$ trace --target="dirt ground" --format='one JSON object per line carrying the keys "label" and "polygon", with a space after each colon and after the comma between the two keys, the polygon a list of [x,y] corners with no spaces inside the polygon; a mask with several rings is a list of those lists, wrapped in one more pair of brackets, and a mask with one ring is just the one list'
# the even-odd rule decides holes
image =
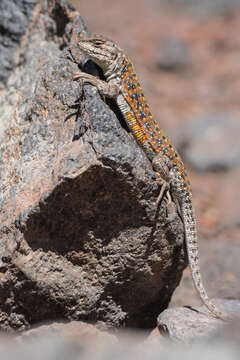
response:
{"label": "dirt ground", "polygon": [[[240,127],[239,123],[240,105],[239,99],[240,87],[240,8],[230,6],[231,2],[212,1],[210,6],[204,1],[197,8],[188,4],[192,1],[174,0],[175,6],[170,6],[159,0],[143,0],[121,1],[102,0],[90,1],[72,0],[86,23],[90,32],[103,34],[115,40],[126,51],[133,61],[155,118],[172,139],[185,161],[193,188],[199,236],[200,258],[204,283],[211,297],[240,298],[240,267],[239,263],[240,245],[239,239],[240,225],[239,215],[240,209],[239,183],[240,179]],[[186,270],[180,285],[173,295],[171,305],[198,305],[199,301],[193,286],[189,271]],[[216,7],[211,6],[216,2]]]}

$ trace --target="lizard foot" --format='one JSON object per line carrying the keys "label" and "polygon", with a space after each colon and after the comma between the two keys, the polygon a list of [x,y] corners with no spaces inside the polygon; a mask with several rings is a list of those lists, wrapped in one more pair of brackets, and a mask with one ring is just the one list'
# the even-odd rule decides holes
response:
{"label": "lizard foot", "polygon": [[169,190],[169,186],[168,182],[163,179],[159,177],[156,181],[157,183],[161,185],[161,189],[157,199],[156,204],[158,206],[162,199],[165,192],[166,192],[166,195],[168,199],[168,204],[172,202],[171,196]]}

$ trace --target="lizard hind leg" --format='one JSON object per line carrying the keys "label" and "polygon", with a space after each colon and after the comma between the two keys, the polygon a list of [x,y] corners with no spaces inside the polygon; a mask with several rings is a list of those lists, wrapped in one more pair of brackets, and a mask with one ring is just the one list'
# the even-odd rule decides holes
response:
{"label": "lizard hind leg", "polygon": [[156,205],[158,206],[162,199],[165,192],[168,199],[168,203],[171,203],[172,201],[171,196],[169,190],[169,185],[167,181],[163,179],[159,176],[156,181],[157,183],[161,185],[161,189],[157,199],[156,201]]}
{"label": "lizard hind leg", "polygon": [[157,172],[158,176],[157,181],[157,183],[162,184],[161,189],[156,202],[156,205],[159,205],[165,192],[168,199],[168,203],[171,203],[172,201],[170,193],[169,176],[169,168],[167,165],[167,159],[162,154],[158,154],[153,158],[152,163],[153,169]]}

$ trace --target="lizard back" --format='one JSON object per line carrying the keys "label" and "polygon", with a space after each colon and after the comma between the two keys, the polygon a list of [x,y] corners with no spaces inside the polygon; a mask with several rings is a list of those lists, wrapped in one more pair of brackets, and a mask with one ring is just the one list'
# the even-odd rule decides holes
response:
{"label": "lizard back", "polygon": [[148,104],[146,100],[132,63],[129,58],[125,57],[121,77],[121,81],[123,85],[122,91],[124,99],[127,103],[129,107],[123,106],[121,98],[119,105],[124,115],[126,121],[131,131],[135,136],[137,140],[144,149],[150,159],[152,159],[159,153],[168,157],[172,165],[175,169],[181,181],[185,196],[187,195],[191,196],[190,184],[182,161],[179,155],[172,145],[166,133],[158,126],[153,117]]}

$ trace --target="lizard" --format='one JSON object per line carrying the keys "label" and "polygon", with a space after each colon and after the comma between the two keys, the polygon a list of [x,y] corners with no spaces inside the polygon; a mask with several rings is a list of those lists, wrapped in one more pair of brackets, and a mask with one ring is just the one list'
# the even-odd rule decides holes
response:
{"label": "lizard", "polygon": [[153,169],[157,174],[159,183],[162,185],[157,201],[157,205],[161,200],[162,196],[166,193],[169,202],[173,198],[179,210],[184,226],[185,240],[189,264],[194,285],[203,303],[214,318],[224,320],[223,314],[210,299],[203,285],[200,270],[196,221],[193,205],[191,186],[182,159],[171,143],[167,135],[157,124],[153,117],[136,74],[134,67],[130,59],[118,45],[113,41],[101,35],[92,35],[87,37],[79,37],[74,45],[75,46],[102,69],[105,79],[104,81],[90,74],[79,71],[72,76],[74,80],[82,80],[83,84],[87,83],[96,87],[101,95],[107,97],[115,99],[116,102],[132,135],[143,150],[152,164]]}

